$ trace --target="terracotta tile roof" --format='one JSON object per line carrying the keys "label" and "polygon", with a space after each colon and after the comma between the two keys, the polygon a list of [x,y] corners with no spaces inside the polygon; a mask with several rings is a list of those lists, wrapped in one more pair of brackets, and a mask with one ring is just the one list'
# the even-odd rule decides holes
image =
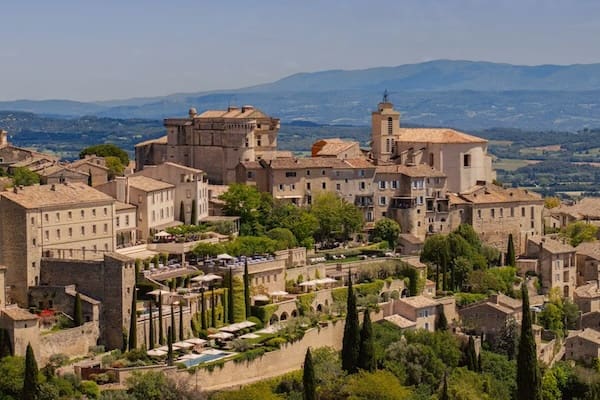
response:
{"label": "terracotta tile roof", "polygon": [[374,169],[377,167],[371,162],[365,158],[350,158],[344,160],[346,163],[350,165],[350,167],[357,168],[369,169],[370,168]]}
{"label": "terracotta tile roof", "polygon": [[581,254],[595,259],[600,260],[600,241],[597,240],[592,242],[584,242],[577,246],[576,249],[577,254]]}
{"label": "terracotta tile roof", "polygon": [[576,296],[582,298],[600,298],[600,290],[598,286],[598,281],[593,281],[586,284],[579,286],[575,289]]}
{"label": "terracotta tile roof", "polygon": [[76,182],[75,183],[48,185],[41,185],[27,186],[17,190],[17,193],[11,190],[0,193],[0,199],[3,198],[10,200],[28,209],[70,205],[74,206],[79,204],[92,203],[113,203],[115,199],[83,183]]}
{"label": "terracotta tile roof", "polygon": [[488,204],[508,202],[530,201],[543,202],[542,198],[539,194],[522,189],[514,188],[505,188],[492,184],[488,184],[484,185],[477,185],[466,191],[458,194],[462,199],[475,204]]}
{"label": "terracotta tile roof", "polygon": [[260,163],[255,161],[244,161],[240,162],[240,164],[247,169],[261,169],[262,167]]}
{"label": "terracotta tile roof", "polygon": [[588,197],[582,199],[576,203],[570,206],[566,205],[562,205],[555,209],[551,210],[552,214],[562,213],[566,214],[571,215],[578,219],[582,219],[586,217],[595,218],[600,218],[600,198],[595,198]]}
{"label": "terracotta tile roof", "polygon": [[402,316],[395,314],[383,318],[385,319],[385,320],[403,329],[411,328],[416,326],[416,322],[410,320]]}
{"label": "terracotta tile roof", "polygon": [[135,209],[136,207],[135,205],[123,203],[119,201],[115,201],[115,210],[118,211],[128,209]]}
{"label": "terracotta tile roof", "polygon": [[487,143],[487,140],[452,129],[446,128],[399,128],[400,135],[398,140],[401,142],[435,143],[446,143],[450,144],[455,143]]}
{"label": "terracotta tile roof", "polygon": [[318,156],[336,156],[344,151],[349,149],[354,146],[358,146],[358,142],[345,140],[338,138],[329,138],[320,140],[314,143],[311,150],[313,157]]}
{"label": "terracotta tile roof", "polygon": [[299,169],[322,168],[349,168],[351,167],[342,160],[335,158],[323,158],[316,157],[312,158],[305,158],[283,159],[275,159],[270,162],[270,167],[273,169],[294,169],[299,168]]}
{"label": "terracotta tile roof", "polygon": [[62,171],[67,171],[76,174],[85,175],[87,177],[88,173],[81,171],[76,170],[64,165],[54,165],[52,166],[43,168],[43,169],[37,172],[39,175],[44,176],[50,176],[54,174],[58,173]]}
{"label": "terracotta tile roof", "polygon": [[468,204],[470,203],[458,195],[453,193],[448,192],[447,195],[450,204],[458,205],[461,204]]}
{"label": "terracotta tile roof", "polygon": [[[267,118],[271,118],[260,110],[251,106],[245,106],[241,107],[232,108],[229,110],[207,110],[200,114],[195,116],[194,118],[225,118],[246,119]],[[243,113],[243,108],[245,110]]]}
{"label": "terracotta tile roof", "polygon": [[542,248],[551,253],[556,254],[575,252],[575,248],[565,243],[545,237],[537,236],[531,236],[528,240],[538,245],[544,247]]}
{"label": "terracotta tile roof", "polygon": [[445,177],[446,175],[442,172],[433,168],[426,164],[422,164],[411,166],[400,164],[395,165],[381,165],[376,167],[376,173],[399,173],[411,177]]}
{"label": "terracotta tile roof", "polygon": [[104,165],[98,164],[89,159],[81,159],[73,162],[70,165],[71,168],[79,168],[87,166],[91,166],[108,171],[110,169]]}
{"label": "terracotta tile roof", "polygon": [[21,321],[36,320],[38,319],[37,315],[33,314],[26,310],[15,306],[8,306],[1,311],[8,316],[11,320],[17,321]]}
{"label": "terracotta tile roof", "polygon": [[423,296],[416,296],[412,297],[408,297],[399,299],[399,301],[405,302],[405,303],[414,308],[418,308],[433,307],[438,305],[438,303],[431,299],[427,297]]}
{"label": "terracotta tile roof", "polygon": [[167,144],[168,142],[168,136],[165,135],[165,136],[159,138],[153,139],[148,140],[140,142],[135,145],[135,147],[139,147],[144,146],[151,144]]}
{"label": "terracotta tile roof", "polygon": [[162,181],[147,177],[143,176],[138,176],[134,175],[129,177],[128,180],[129,185],[134,188],[147,192],[149,192],[167,189],[174,188],[174,185]]}
{"label": "terracotta tile roof", "polygon": [[594,343],[600,345],[600,332],[590,328],[587,328],[582,331],[572,334],[574,335],[569,335],[569,338],[575,337],[579,337]]}

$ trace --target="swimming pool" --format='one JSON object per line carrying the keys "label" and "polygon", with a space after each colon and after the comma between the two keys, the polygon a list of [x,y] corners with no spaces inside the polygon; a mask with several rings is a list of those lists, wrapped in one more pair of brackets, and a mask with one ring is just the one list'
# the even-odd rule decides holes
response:
{"label": "swimming pool", "polygon": [[197,356],[199,357],[191,358],[179,361],[188,367],[192,367],[200,364],[216,360],[227,356],[231,353],[223,352],[212,352],[210,353],[202,353]]}

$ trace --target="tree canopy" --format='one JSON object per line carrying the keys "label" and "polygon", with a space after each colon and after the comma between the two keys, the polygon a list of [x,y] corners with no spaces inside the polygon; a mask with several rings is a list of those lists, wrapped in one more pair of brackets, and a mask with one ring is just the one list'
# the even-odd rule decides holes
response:
{"label": "tree canopy", "polygon": [[118,158],[121,164],[125,166],[129,164],[129,157],[126,151],[113,144],[108,143],[104,144],[93,145],[85,148],[79,153],[80,159],[84,159],[86,155],[95,155],[101,157],[114,157]]}

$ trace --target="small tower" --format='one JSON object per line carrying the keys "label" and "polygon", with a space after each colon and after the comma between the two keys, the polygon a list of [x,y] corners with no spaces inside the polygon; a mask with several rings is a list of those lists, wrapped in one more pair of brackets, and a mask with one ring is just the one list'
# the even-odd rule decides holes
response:
{"label": "small tower", "polygon": [[7,138],[8,132],[4,130],[0,129],[0,148],[3,148],[7,146],[8,144],[8,140]]}
{"label": "small tower", "polygon": [[382,102],[379,103],[377,111],[372,112],[372,157],[377,164],[384,164],[390,161],[394,151],[394,142],[399,138],[400,118],[400,113],[393,108],[393,104],[389,101],[387,89],[383,95]]}

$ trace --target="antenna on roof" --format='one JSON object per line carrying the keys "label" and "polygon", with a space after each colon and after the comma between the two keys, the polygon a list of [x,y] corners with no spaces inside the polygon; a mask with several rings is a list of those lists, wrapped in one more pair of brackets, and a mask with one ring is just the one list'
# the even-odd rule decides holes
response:
{"label": "antenna on roof", "polygon": [[386,103],[388,102],[388,92],[386,88],[383,93],[383,101],[381,102]]}

